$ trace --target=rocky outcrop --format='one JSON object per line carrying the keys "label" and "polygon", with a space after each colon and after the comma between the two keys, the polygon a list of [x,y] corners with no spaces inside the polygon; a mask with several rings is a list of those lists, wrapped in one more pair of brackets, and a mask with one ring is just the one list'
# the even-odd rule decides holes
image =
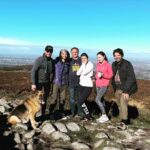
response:
{"label": "rocky outcrop", "polygon": [[[74,150],[130,150],[137,149],[148,150],[150,146],[150,128],[143,128],[132,126],[128,126],[127,130],[119,130],[116,126],[116,120],[112,120],[107,123],[103,124],[97,124],[96,121],[91,121],[85,122],[81,121],[77,121],[72,118],[66,120],[61,120],[53,121],[49,120],[45,121],[40,124],[38,129],[33,130],[30,126],[30,124],[24,124],[20,123],[15,126],[11,126],[5,129],[1,136],[1,137],[6,139],[11,136],[12,138],[11,140],[15,143],[11,149],[30,150],[39,150],[43,149],[45,150],[49,149],[56,150],[67,150],[65,149]],[[7,116],[9,113],[9,109],[13,106],[3,99],[0,102],[0,110],[1,116]]]}

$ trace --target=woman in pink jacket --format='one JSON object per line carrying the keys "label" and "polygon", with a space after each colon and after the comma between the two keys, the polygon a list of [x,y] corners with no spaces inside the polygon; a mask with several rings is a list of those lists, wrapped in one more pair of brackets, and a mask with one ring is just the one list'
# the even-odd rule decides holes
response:
{"label": "woman in pink jacket", "polygon": [[97,95],[95,100],[98,106],[102,113],[102,116],[98,119],[97,120],[98,123],[103,123],[109,120],[108,115],[107,117],[106,112],[104,106],[102,102],[102,98],[106,92],[108,88],[110,81],[113,75],[112,71],[112,67],[111,66],[108,62],[107,58],[104,52],[101,51],[97,53],[97,56],[98,62],[96,66],[96,87]]}

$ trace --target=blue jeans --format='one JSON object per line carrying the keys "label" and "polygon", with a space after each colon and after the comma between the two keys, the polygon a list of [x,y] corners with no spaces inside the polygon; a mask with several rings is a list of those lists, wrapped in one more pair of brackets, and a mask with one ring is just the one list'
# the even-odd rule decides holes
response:
{"label": "blue jeans", "polygon": [[95,101],[97,104],[102,113],[102,114],[106,114],[106,112],[103,104],[101,100],[102,100],[102,98],[106,92],[107,91],[107,87],[102,87],[100,88],[96,88],[97,94]]}
{"label": "blue jeans", "polygon": [[75,115],[75,104],[77,101],[78,115],[80,115],[82,114],[81,108],[79,102],[79,94],[80,86],[78,85],[70,85],[69,87],[70,101],[70,107],[72,115]]}

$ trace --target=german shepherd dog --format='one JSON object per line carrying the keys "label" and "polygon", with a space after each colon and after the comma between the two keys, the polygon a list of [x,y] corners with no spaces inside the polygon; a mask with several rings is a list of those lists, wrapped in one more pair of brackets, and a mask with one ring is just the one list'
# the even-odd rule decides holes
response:
{"label": "german shepherd dog", "polygon": [[24,100],[22,104],[19,105],[12,111],[8,117],[8,123],[13,124],[11,125],[16,125],[18,123],[27,123],[30,119],[31,125],[34,128],[32,129],[36,129],[36,128],[38,124],[35,120],[35,117],[36,113],[40,111],[41,107],[41,105],[43,97],[43,92],[41,91],[36,91],[36,94],[28,97],[28,98]]}

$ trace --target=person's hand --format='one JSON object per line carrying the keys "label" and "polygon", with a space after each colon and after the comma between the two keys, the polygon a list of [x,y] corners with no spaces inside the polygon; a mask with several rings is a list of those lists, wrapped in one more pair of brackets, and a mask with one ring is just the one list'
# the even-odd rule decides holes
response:
{"label": "person's hand", "polygon": [[124,98],[125,99],[129,99],[129,94],[125,93],[122,93],[122,94]]}
{"label": "person's hand", "polygon": [[33,91],[37,90],[36,89],[36,85],[31,85],[32,92]]}
{"label": "person's hand", "polygon": [[82,62],[82,66],[85,67],[86,65],[86,63],[84,62]]}
{"label": "person's hand", "polygon": [[98,76],[100,79],[103,75],[103,73],[102,72],[98,72]]}

